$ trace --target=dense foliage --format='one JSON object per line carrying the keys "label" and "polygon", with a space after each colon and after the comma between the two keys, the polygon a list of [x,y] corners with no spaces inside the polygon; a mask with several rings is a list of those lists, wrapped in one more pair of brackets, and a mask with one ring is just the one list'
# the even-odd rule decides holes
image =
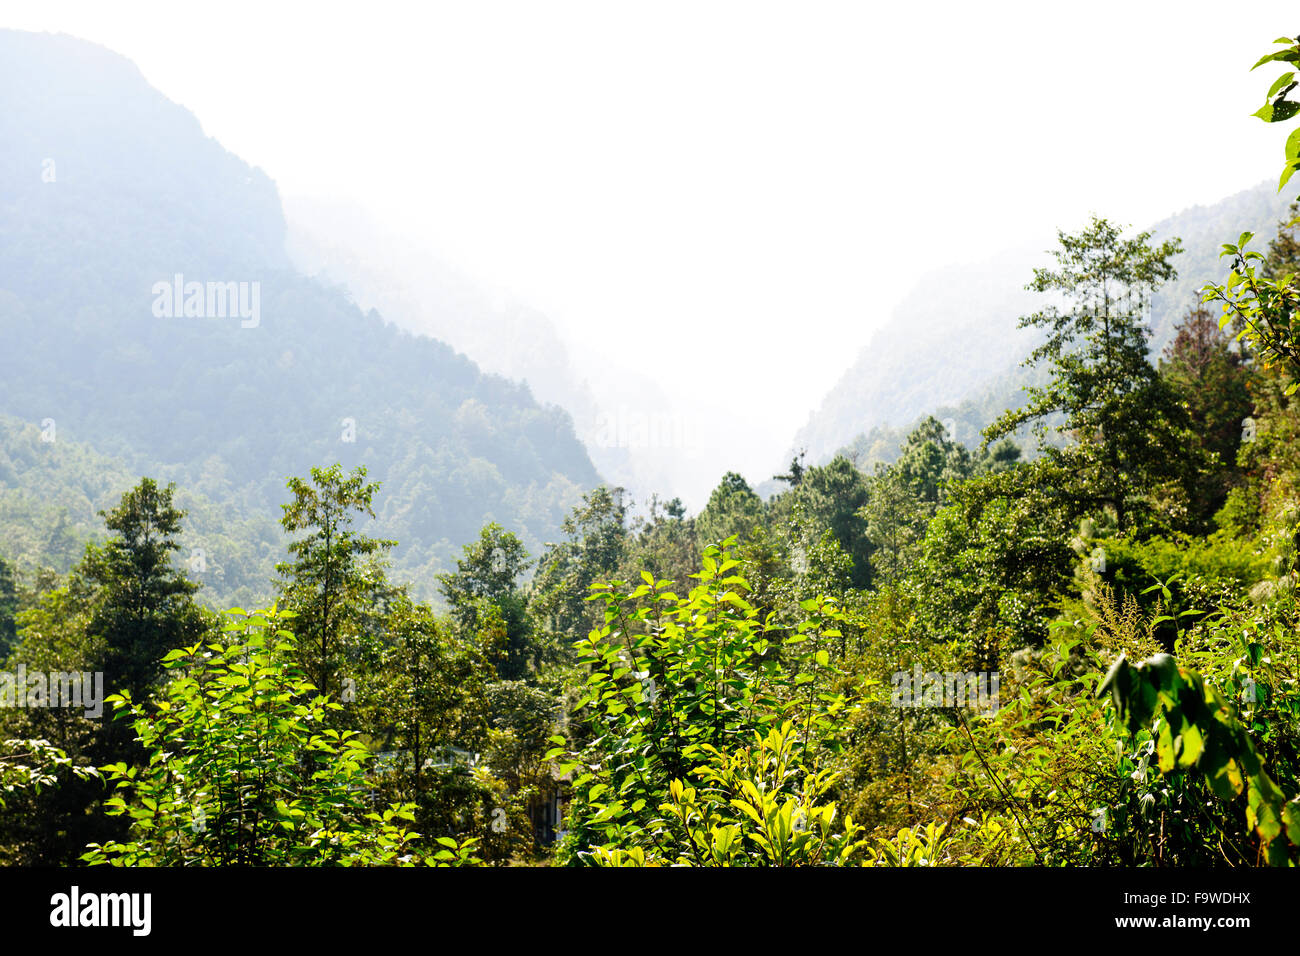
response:
{"label": "dense foliage", "polygon": [[[202,572],[186,559],[184,490],[145,476],[102,512],[95,534],[67,526],[15,536],[16,551],[62,553],[76,540],[82,555],[63,574],[0,558],[0,861],[76,865],[220,865],[923,866],[946,865],[1244,866],[1300,864],[1300,412],[1294,324],[1300,255],[1296,221],[1282,223],[1266,254],[1229,244],[1230,278],[1185,307],[1159,356],[1144,318],[1149,301],[1177,280],[1177,243],[1095,219],[1079,233],[1060,233],[1055,267],[1035,270],[1029,289],[1050,297],[1021,321],[1037,335],[1028,397],[967,442],[936,417],[924,417],[887,455],[810,464],[796,456],[765,498],[739,473],[726,473],[699,514],[654,498],[638,512],[621,489],[598,486],[581,495],[544,546],[494,517],[479,521],[442,574],[406,582],[398,541],[372,537],[367,523],[395,506],[360,464],[337,461],[288,479],[262,563],[275,563],[274,606],[219,615],[201,604]],[[1290,71],[1271,87],[1261,119],[1282,123],[1297,114]],[[397,507],[450,508],[463,530],[464,501],[407,486]],[[41,454],[20,428],[8,460]],[[1297,40],[1260,62],[1300,63]],[[1283,185],[1300,163],[1300,136],[1291,136]],[[460,407],[461,424],[483,423],[485,411]]]}

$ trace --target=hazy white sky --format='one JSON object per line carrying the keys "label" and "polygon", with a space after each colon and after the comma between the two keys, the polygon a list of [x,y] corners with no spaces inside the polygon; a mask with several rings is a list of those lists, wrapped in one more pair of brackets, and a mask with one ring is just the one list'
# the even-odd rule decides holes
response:
{"label": "hazy white sky", "polygon": [[1277,176],[1283,137],[1250,116],[1277,70],[1246,72],[1275,36],[1299,30],[1294,3],[1253,2],[1247,16],[1220,2],[1003,3],[625,2],[305,3],[71,3],[37,0],[4,4],[0,26],[72,33],[125,54],[166,95],[195,112],[208,133],[277,180],[283,193],[353,199],[380,217],[415,227],[446,259],[551,315],[561,327],[653,375],[684,403],[741,414],[748,423],[712,443],[717,474],[735,466],[760,481],[825,392],[923,270],[1080,225],[1091,211],[1138,226]]}

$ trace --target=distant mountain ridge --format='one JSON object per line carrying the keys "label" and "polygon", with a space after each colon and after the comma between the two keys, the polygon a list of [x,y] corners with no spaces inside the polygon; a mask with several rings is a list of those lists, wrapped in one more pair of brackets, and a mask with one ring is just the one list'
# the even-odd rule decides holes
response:
{"label": "distant mountain ridge", "polygon": [[[599,477],[564,410],[539,404],[526,387],[483,371],[442,342],[398,329],[375,312],[363,313],[342,291],[296,273],[285,248],[285,221],[275,183],[204,135],[196,118],[149,86],[130,61],[93,44],[62,35],[0,31],[0,331],[0,415],[8,416],[6,442],[48,419],[60,440],[122,464],[122,474],[169,476],[239,524],[250,520],[260,529],[278,519],[287,477],[335,462],[367,465],[370,479],[382,481],[375,532],[401,541],[394,564],[426,594],[433,589],[433,575],[490,519],[519,531],[533,552],[558,535],[564,515]],[[260,314],[254,327],[238,318],[185,315],[189,292],[170,317],[160,310],[155,288],[176,278],[256,290]],[[211,563],[242,571],[213,586],[217,599],[263,585],[278,554],[261,530],[207,551]],[[0,491],[30,490],[31,454],[10,455],[8,473],[0,473]],[[80,511],[105,499],[102,493],[55,495]],[[77,476],[56,470],[44,480],[77,484]],[[68,518],[78,528],[94,517],[78,512]],[[0,551],[12,543],[0,526]]]}
{"label": "distant mountain ridge", "polygon": [[[569,341],[549,315],[494,294],[423,247],[418,238],[391,231],[366,212],[348,203],[290,196],[285,200],[289,254],[299,270],[345,290],[364,309],[374,308],[399,327],[443,340],[487,371],[525,383],[537,400],[564,408],[574,419],[575,429],[599,473],[612,484],[621,485],[641,504],[652,494],[671,495],[693,450],[676,432],[693,423],[673,408],[673,398],[629,359],[584,360],[581,344]],[[670,427],[655,429],[655,419],[664,417]]]}
{"label": "distant mountain ridge", "polygon": [[[1024,290],[1036,266],[1049,265],[1051,241],[1006,252],[987,261],[945,268],[927,275],[895,310],[891,322],[879,331],[795,436],[785,460],[805,449],[810,463],[824,462],[838,452],[854,449],[867,460],[867,448],[876,447],[876,460],[891,459],[894,438],[927,414],[961,423],[958,439],[967,445],[979,444],[979,432],[1007,407],[1019,406],[1022,387],[1034,374],[1019,365],[1040,340],[1038,330],[1017,328],[1019,317],[1040,308],[1046,298]],[[1156,241],[1175,236],[1182,238],[1184,251],[1175,259],[1179,277],[1155,293],[1150,306],[1151,354],[1154,362],[1173,337],[1177,323],[1198,298],[1195,290],[1227,274],[1219,257],[1222,243],[1235,241],[1243,230],[1256,233],[1254,247],[1263,250],[1288,210],[1294,191],[1278,194],[1275,183],[1263,183],[1207,206],[1196,205],[1147,227]]]}

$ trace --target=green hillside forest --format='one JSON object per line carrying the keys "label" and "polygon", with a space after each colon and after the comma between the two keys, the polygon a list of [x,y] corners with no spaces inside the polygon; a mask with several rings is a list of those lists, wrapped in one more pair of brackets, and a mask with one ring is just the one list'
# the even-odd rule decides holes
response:
{"label": "green hillside forest", "polygon": [[[1218,248],[1208,262],[1195,215],[1143,232],[1096,215],[1000,295],[1029,303],[1018,323],[1023,358],[963,420],[977,436],[955,436],[939,403],[905,430],[887,422],[831,455],[793,458],[764,493],[728,471],[696,515],[667,495],[639,503],[599,479],[563,408],[537,404],[526,386],[490,374],[437,340],[400,330],[288,265],[276,185],[202,134],[193,116],[152,89],[126,59],[67,37],[0,32],[0,859],[22,866],[1079,867],[1293,867],[1300,859],[1300,206],[1289,201],[1300,160],[1299,38],[1280,38],[1259,63],[1260,119],[1289,131],[1280,183],[1242,216],[1281,202],[1267,229],[1212,217]],[[209,309],[215,277],[235,277],[228,314],[194,322],[188,309]],[[740,404],[755,382],[720,365],[721,400]],[[30,172],[47,153],[59,156],[56,191]],[[257,307],[238,282],[260,282]]]}
{"label": "green hillside forest", "polygon": [[401,540],[392,560],[428,599],[434,574],[449,567],[459,546],[492,519],[510,525],[534,548],[557,535],[565,515],[599,479],[564,410],[536,403],[526,386],[483,372],[444,343],[400,330],[374,312],[361,313],[345,292],[294,273],[285,250],[285,222],[275,184],[203,134],[194,116],[150,87],[129,60],[72,37],[0,31],[0,322],[6,337],[0,357],[0,490],[10,561],[67,572],[87,539],[104,536],[97,512],[113,505],[142,473],[177,482],[190,517],[182,541],[184,557],[201,557],[205,602],[221,606],[270,600],[269,580],[285,543],[278,524],[286,477],[328,460],[366,467],[390,492],[375,510],[378,532]]}

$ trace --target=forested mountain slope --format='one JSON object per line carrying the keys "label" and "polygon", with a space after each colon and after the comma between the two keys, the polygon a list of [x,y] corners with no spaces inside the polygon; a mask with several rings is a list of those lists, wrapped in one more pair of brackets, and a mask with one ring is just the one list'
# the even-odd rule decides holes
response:
{"label": "forested mountain slope", "polygon": [[[131,62],[71,37],[0,31],[0,330],[0,405],[7,443],[23,433],[18,422],[41,428],[43,444],[76,443],[79,454],[116,462],[120,483],[100,494],[51,496],[68,504],[67,520],[78,529],[95,523],[90,507],[121,493],[139,473],[173,478],[236,521],[266,527],[278,519],[287,477],[333,462],[364,464],[384,488],[377,500],[378,533],[400,540],[394,563],[421,584],[490,519],[509,523],[533,548],[552,536],[581,491],[599,480],[566,412],[539,404],[526,387],[488,374],[440,341],[399,330],[373,311],[363,314],[345,294],[294,272],[285,251],[285,224],[275,183],[204,135],[195,117],[150,87]],[[270,560],[256,533],[208,549],[208,560],[228,568],[247,567],[207,596],[219,599],[266,580]],[[32,491],[34,459],[8,445],[3,488]],[[41,483],[50,488],[77,485],[79,478],[56,468]],[[2,549],[18,549],[18,533],[5,531]]]}

